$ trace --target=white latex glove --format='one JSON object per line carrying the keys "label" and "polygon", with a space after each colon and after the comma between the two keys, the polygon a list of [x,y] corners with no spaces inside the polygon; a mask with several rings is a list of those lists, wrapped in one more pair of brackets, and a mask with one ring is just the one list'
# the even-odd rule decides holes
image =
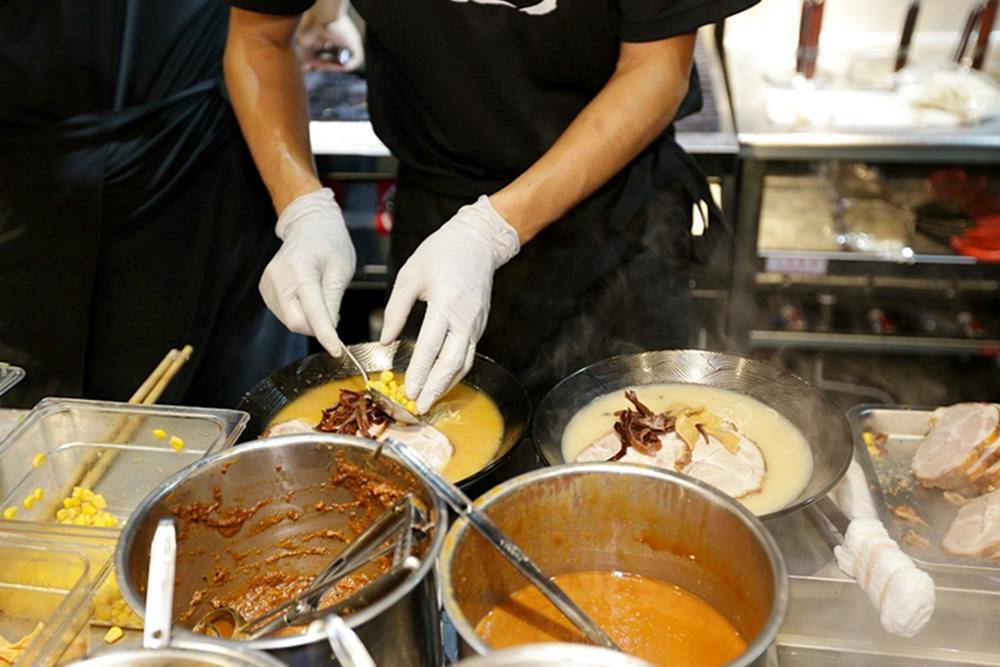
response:
{"label": "white latex glove", "polygon": [[355,252],[341,211],[330,189],[326,188],[298,197],[282,211],[274,230],[283,243],[264,271],[258,287],[266,305],[285,326],[293,332],[316,337],[324,348],[333,356],[342,355],[342,345],[336,331],[342,297],[354,274],[356,261]]}
{"label": "white latex glove", "polygon": [[485,194],[473,204],[462,207],[452,218],[423,242],[399,271],[385,313],[380,342],[387,345],[398,337],[414,304],[418,299],[427,303],[427,309],[406,375],[405,389],[408,396],[416,400],[418,413],[424,413],[471,369],[476,345],[484,330],[488,317],[494,272],[519,252],[520,244],[516,230],[494,209]]}

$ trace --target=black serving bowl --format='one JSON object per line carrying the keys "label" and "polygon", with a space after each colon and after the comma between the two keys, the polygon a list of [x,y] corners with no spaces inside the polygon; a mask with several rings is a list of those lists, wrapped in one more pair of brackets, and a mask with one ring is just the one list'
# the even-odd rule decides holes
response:
{"label": "black serving bowl", "polygon": [[[243,396],[237,409],[250,413],[250,421],[242,436],[243,441],[258,439],[280,410],[293,400],[315,387],[337,380],[357,375],[357,370],[345,355],[338,359],[323,352],[305,357],[282,368],[261,381]],[[503,417],[504,430],[500,446],[495,456],[484,468],[458,481],[459,486],[466,489],[485,477],[507,460],[524,436],[530,419],[531,407],[526,391],[513,375],[493,360],[477,353],[472,369],[462,382],[482,392],[493,400]],[[410,341],[402,341],[385,346],[373,342],[348,346],[368,373],[375,373],[384,370],[405,371],[412,354],[414,344]]]}

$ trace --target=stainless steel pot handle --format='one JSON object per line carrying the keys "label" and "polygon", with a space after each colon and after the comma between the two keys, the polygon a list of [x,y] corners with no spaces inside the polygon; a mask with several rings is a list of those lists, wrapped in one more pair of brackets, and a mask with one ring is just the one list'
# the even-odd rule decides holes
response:
{"label": "stainless steel pot handle", "polygon": [[324,618],[315,621],[313,625],[320,625],[325,633],[335,656],[342,667],[376,667],[376,664],[355,632],[337,614],[331,614]]}

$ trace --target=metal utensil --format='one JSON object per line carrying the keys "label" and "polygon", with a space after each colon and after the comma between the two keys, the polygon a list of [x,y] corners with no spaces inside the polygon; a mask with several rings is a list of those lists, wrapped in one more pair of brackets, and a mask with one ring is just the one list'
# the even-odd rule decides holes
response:
{"label": "metal utensil", "polygon": [[173,520],[169,518],[159,519],[150,548],[150,558],[145,605],[145,614],[143,636],[143,647],[147,649],[162,649],[170,644],[176,555],[176,534]]}
{"label": "metal utensil", "polygon": [[987,0],[983,3],[978,26],[976,42],[973,49],[972,62],[972,68],[979,70],[983,68],[989,44],[991,34],[1000,6],[1000,0]]}
{"label": "metal utensil", "polygon": [[[233,607],[221,607],[207,613],[194,625],[194,630],[218,637],[251,640],[269,635],[284,627],[309,624],[319,615],[325,615],[329,611],[317,608],[324,594],[345,577],[371,562],[388,555],[393,555],[392,573],[401,568],[411,571],[419,567],[419,561],[412,556],[413,532],[426,535],[427,526],[418,524],[419,512],[411,495],[407,494],[380,514],[369,526],[352,540],[330,563],[314,577],[307,589],[289,600],[248,621]],[[407,561],[416,560],[415,564]]]}
{"label": "metal utensil", "polygon": [[534,586],[578,629],[594,644],[617,650],[621,650],[594,621],[550,578],[481,511],[477,509],[470,499],[456,486],[443,478],[414,451],[404,444],[392,438],[387,438],[376,447],[373,457],[377,458],[386,445],[414,470],[425,483],[455,511],[473,526]]}
{"label": "metal utensil", "polygon": [[374,661],[356,634],[338,615],[332,614],[323,619],[314,621],[314,624],[321,626],[325,632],[334,654],[342,667],[376,667]]}
{"label": "metal utensil", "polygon": [[961,65],[964,59],[973,33],[979,23],[985,7],[981,4],[972,8],[968,15],[961,34],[958,46],[954,55],[953,59],[956,64]]}
{"label": "metal utensil", "polygon": [[405,406],[384,394],[371,385],[370,376],[365,368],[347,346],[343,346],[344,353],[356,368],[362,377],[365,385],[365,390],[369,397],[379,405],[388,415],[398,422],[406,424],[417,424],[422,421],[418,416],[408,410]]}

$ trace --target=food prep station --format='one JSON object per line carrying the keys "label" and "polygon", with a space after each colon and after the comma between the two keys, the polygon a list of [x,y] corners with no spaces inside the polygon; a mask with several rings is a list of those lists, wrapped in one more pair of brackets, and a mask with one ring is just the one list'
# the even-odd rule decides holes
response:
{"label": "food prep station", "polygon": [[[843,543],[847,524],[827,486],[803,492],[793,511],[766,516],[762,524],[778,546],[787,576],[787,609],[772,645],[753,664],[787,667],[837,665],[894,667],[1000,665],[1000,562],[951,557],[939,545],[956,508],[915,481],[909,466],[938,406],[963,400],[997,400],[1000,267],[963,254],[913,221],[913,213],[927,198],[928,187],[938,195],[970,181],[996,189],[996,165],[1000,163],[1000,117],[949,128],[858,127],[839,121],[777,123],[781,105],[802,109],[796,94],[833,103],[879,104],[872,91],[853,90],[847,77],[859,61],[879,68],[893,54],[907,2],[829,4],[817,62],[817,87],[797,90],[774,83],[795,65],[798,0],[766,0],[759,8],[730,20],[724,30],[702,29],[696,58],[705,94],[705,111],[678,124],[678,141],[703,164],[735,232],[712,266],[697,268],[693,281],[702,328],[697,346],[791,363],[788,354],[801,354],[799,372],[837,400],[828,427],[814,432],[813,439],[836,438],[838,424],[880,518],[905,553],[934,579],[936,602],[932,619],[912,638],[889,633],[865,591],[839,567],[833,549]],[[142,639],[138,580],[147,563],[125,576],[115,550],[123,535],[135,540],[137,519],[147,524],[141,539],[152,538],[152,493],[211,465],[223,476],[228,468],[210,463],[259,436],[278,409],[304,390],[347,371],[315,356],[260,383],[237,409],[221,410],[47,398],[30,410],[0,410],[0,493],[3,508],[18,507],[0,526],[0,635],[12,640],[44,627],[8,665],[57,665],[90,657],[94,664],[145,664],[139,653],[126,661],[121,647],[138,647]],[[395,162],[367,120],[363,77],[309,72],[310,134],[318,165],[341,202],[358,254],[358,269],[345,303],[345,331],[346,340],[368,340],[376,330],[386,279]],[[440,566],[407,593],[410,619],[392,621],[411,635],[386,638],[375,614],[355,628],[382,664],[439,664],[464,659],[462,625],[446,617],[467,608],[462,587],[440,589]],[[550,405],[531,406],[489,368],[468,380],[492,396],[508,421],[503,446],[488,467],[461,486],[491,504],[546,476],[545,429],[554,429]],[[823,364],[836,369],[850,355],[946,358],[937,394],[900,386],[898,394],[864,376],[840,382],[823,377]],[[291,644],[255,646],[272,650],[272,656],[220,649],[183,632],[176,640],[172,665],[202,650],[205,664],[312,664],[331,659],[323,632],[316,629],[310,654],[294,653]],[[924,2],[911,61],[939,61],[954,48],[958,11],[945,2]],[[895,243],[866,250],[846,240],[836,204],[861,199],[870,211],[908,212],[902,230],[872,218],[871,227]],[[77,485],[99,495],[112,525],[84,525],[58,520],[58,510]],[[473,666],[566,664],[566,656],[539,649],[528,655],[516,650],[464,663]],[[803,432],[810,423],[800,397],[790,394],[768,403],[781,412],[799,413]],[[582,651],[574,665],[632,664],[623,659]],[[664,378],[619,373],[623,384],[596,383],[605,392]],[[23,378],[17,369],[0,367],[0,393]],[[1000,70],[1000,50],[991,50],[983,69],[995,78]],[[443,547],[448,566],[469,556],[451,542]],[[539,533],[524,526],[512,536],[530,545]],[[898,373],[902,381],[924,371],[914,362]],[[370,370],[405,366],[391,355]],[[830,483],[839,481],[845,471],[830,463]],[[121,627],[125,635],[108,642],[110,628]],[[875,186],[877,194],[857,195],[859,186]],[[180,448],[167,446],[162,433],[185,444]],[[706,383],[714,370],[686,380]],[[916,313],[908,330],[900,313]],[[95,461],[102,474],[85,480]],[[919,523],[899,508],[915,508]],[[934,405],[923,395],[949,397]]]}

